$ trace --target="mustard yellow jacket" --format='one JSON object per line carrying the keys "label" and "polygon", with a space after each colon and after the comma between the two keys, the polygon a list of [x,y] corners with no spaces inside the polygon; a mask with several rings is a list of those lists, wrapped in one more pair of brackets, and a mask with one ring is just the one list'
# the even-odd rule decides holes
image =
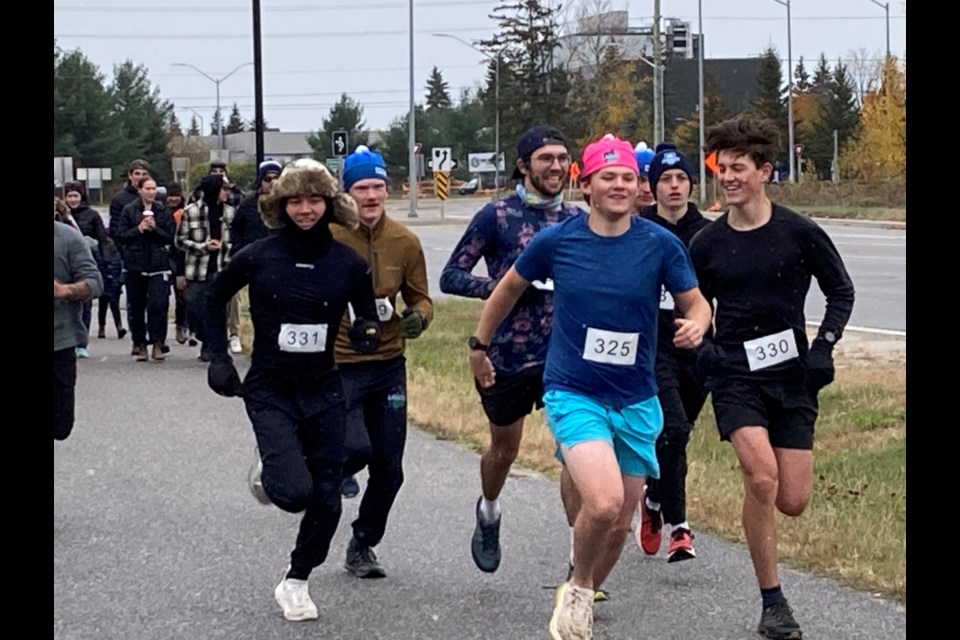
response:
{"label": "mustard yellow jacket", "polygon": [[[418,237],[404,225],[393,220],[384,214],[378,223],[371,229],[361,224],[358,228],[352,230],[340,225],[330,225],[334,238],[358,252],[370,264],[372,280],[378,308],[392,309],[387,320],[381,318],[382,336],[380,347],[376,353],[368,355],[359,354],[351,348],[347,334],[350,324],[349,309],[342,320],[335,346],[335,360],[339,363],[351,363],[388,360],[404,354],[406,340],[401,336],[399,326],[401,309],[397,309],[397,295],[401,296],[405,307],[410,307],[421,313],[427,327],[433,318],[433,304],[429,295],[427,274],[424,254]],[[390,305],[382,305],[385,298]]]}

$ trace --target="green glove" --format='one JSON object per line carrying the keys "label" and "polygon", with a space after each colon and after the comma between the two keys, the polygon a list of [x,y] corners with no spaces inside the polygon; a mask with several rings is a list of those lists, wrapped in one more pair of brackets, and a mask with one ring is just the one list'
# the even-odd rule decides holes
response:
{"label": "green glove", "polygon": [[406,308],[401,315],[400,326],[401,335],[407,339],[414,339],[420,336],[424,328],[424,322],[421,313],[411,308]]}

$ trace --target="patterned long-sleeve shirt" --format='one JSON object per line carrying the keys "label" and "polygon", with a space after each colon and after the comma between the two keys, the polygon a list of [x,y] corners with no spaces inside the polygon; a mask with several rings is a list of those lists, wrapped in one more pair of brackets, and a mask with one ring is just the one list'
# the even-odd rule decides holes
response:
{"label": "patterned long-sleeve shirt", "polygon": [[[476,214],[452,253],[441,274],[440,288],[443,293],[487,300],[499,281],[511,267],[524,249],[539,231],[568,218],[586,212],[572,204],[566,203],[554,210],[536,208],[525,205],[519,196],[515,194],[487,205]],[[488,356],[499,375],[509,375],[525,368],[544,364],[550,332],[553,308],[552,294],[530,286],[506,319],[497,329],[488,350]],[[471,273],[482,258],[485,262],[488,276],[478,276]]]}

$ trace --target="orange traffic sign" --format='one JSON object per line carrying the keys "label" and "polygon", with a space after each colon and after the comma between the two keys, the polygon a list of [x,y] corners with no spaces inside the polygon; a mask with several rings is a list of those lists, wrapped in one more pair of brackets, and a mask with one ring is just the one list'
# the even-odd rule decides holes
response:
{"label": "orange traffic sign", "polygon": [[717,153],[718,152],[714,151],[705,158],[705,165],[711,172],[715,174],[718,172],[717,157]]}
{"label": "orange traffic sign", "polygon": [[581,172],[578,163],[575,161],[573,161],[570,166],[569,173],[571,179],[575,179],[579,176]]}

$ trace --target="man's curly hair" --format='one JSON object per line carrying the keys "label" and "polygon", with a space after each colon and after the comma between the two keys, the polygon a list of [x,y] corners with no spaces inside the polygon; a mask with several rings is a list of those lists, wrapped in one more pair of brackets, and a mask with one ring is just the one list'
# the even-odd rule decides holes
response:
{"label": "man's curly hair", "polygon": [[778,127],[770,120],[752,113],[743,113],[719,123],[708,129],[706,133],[706,153],[726,151],[749,155],[759,169],[766,163],[774,164],[781,146],[781,139]]}

